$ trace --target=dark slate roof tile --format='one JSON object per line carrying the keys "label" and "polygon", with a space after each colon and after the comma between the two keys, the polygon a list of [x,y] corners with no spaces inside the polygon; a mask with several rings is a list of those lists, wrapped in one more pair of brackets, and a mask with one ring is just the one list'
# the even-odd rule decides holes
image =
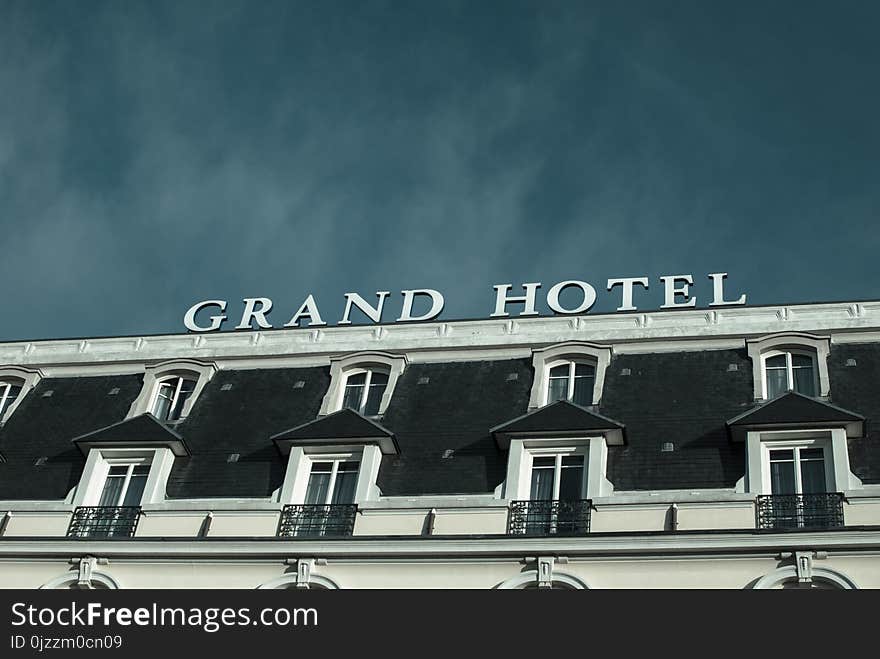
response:
{"label": "dark slate roof tile", "polygon": [[845,423],[865,420],[862,416],[846,410],[792,391],[784,393],[769,401],[757,405],[752,409],[728,421],[730,426],[749,426],[772,425],[790,423]]}
{"label": "dark slate roof tile", "polygon": [[394,434],[372,420],[351,409],[346,408],[280,433],[271,438],[283,453],[287,455],[290,445],[322,445],[343,442],[378,444],[383,454],[394,454],[399,453]]}
{"label": "dark slate roof tile", "polygon": [[[527,411],[532,375],[530,359],[509,360],[451,363],[410,364],[399,379],[389,407],[380,423],[395,433],[400,451],[398,456],[384,456],[377,483],[384,495],[490,493],[504,480],[508,453],[498,450],[489,430],[502,422],[523,414]],[[517,373],[517,379],[508,380],[509,373]],[[452,457],[442,458],[449,450],[453,450]],[[417,384],[424,376],[429,380],[424,384]]]}
{"label": "dark slate roof tile", "polygon": [[[607,370],[599,412],[626,425],[627,446],[609,446],[607,476],[617,490],[731,488],[743,476],[745,469],[744,445],[730,441],[725,421],[745,411],[753,402],[751,362],[744,350],[713,350],[697,352],[635,354],[615,354]],[[674,450],[664,452],[661,447],[668,442],[674,443]],[[737,370],[729,371],[729,364],[737,364]]]}
{"label": "dark slate roof tile", "polygon": [[[329,384],[329,367],[220,371],[206,385],[188,417],[175,428],[185,439],[193,456],[176,459],[168,482],[167,493],[169,498],[234,497],[266,497],[281,486],[286,464],[269,438],[279,432],[315,419]],[[229,453],[240,453],[238,462],[228,462]],[[223,384],[233,384],[232,389],[222,390]],[[306,382],[301,388],[294,387],[299,380]]]}
{"label": "dark slate roof tile", "polygon": [[[124,418],[142,386],[142,375],[120,375],[93,377],[44,378],[26,396],[12,415],[0,429],[0,448],[8,461],[0,466],[0,499],[26,500],[64,499],[70,490],[77,485],[84,465],[84,456],[70,441],[76,436],[107,426]],[[47,457],[45,464],[34,466],[40,457]],[[115,388],[120,389],[117,394],[108,396],[108,392]],[[53,391],[53,396],[43,396],[47,391]]]}
{"label": "dark slate roof tile", "polygon": [[568,401],[561,400],[495,427],[491,432],[500,433],[590,431],[613,429],[622,429],[623,425],[618,422],[591,411]]}
{"label": "dark slate roof tile", "polygon": [[271,437],[275,440],[324,439],[365,438],[372,437],[393,437],[392,433],[377,423],[365,417],[353,410],[347,408],[300,425]]}
{"label": "dark slate roof tile", "polygon": [[180,455],[188,453],[185,443],[180,435],[150,414],[146,413],[113,424],[77,437],[72,440],[81,450],[89,450],[84,447],[103,444],[126,445],[145,445],[166,444],[174,448],[175,454]]}
{"label": "dark slate roof tile", "polygon": [[[852,344],[832,344],[828,362],[832,403],[840,407],[856,411],[867,418],[865,437],[848,440],[851,470],[866,484],[880,484],[880,400],[880,343]],[[846,366],[848,360],[855,360],[856,366]]]}

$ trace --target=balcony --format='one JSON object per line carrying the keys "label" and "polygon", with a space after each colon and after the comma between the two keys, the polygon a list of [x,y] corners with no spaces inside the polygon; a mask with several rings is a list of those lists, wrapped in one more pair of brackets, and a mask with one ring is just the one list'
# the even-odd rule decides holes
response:
{"label": "balcony", "polygon": [[284,506],[279,523],[278,536],[283,537],[343,537],[352,535],[357,511],[357,504],[333,504],[327,505],[300,504]]}
{"label": "balcony", "polygon": [[129,538],[134,535],[141,512],[141,506],[124,506],[120,507],[108,506],[97,506],[93,507],[76,507],[67,532],[67,538]]}
{"label": "balcony", "polygon": [[568,536],[585,535],[589,532],[592,504],[591,500],[518,500],[511,501],[508,519],[508,535],[524,535],[547,536],[551,535]]}
{"label": "balcony", "polygon": [[844,526],[843,505],[844,496],[840,493],[821,493],[819,494],[784,495],[766,495],[758,496],[756,502],[757,526],[758,530],[787,530],[839,528]]}

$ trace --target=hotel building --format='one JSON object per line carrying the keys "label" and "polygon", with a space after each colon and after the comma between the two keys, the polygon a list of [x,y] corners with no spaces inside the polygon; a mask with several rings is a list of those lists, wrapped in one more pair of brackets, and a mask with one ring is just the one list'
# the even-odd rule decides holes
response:
{"label": "hotel building", "polygon": [[0,343],[0,584],[24,588],[877,588],[880,579],[880,301],[370,325]]}

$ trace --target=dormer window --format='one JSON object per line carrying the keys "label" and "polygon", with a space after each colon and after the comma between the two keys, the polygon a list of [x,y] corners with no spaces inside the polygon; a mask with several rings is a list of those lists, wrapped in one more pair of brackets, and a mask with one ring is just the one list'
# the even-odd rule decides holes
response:
{"label": "dormer window", "polygon": [[385,412],[391,400],[397,381],[402,374],[406,365],[405,356],[381,352],[361,352],[342,357],[335,357],[330,359],[330,385],[321,405],[319,416],[324,416],[346,409],[351,409],[366,417],[381,417]]}
{"label": "dormer window", "polygon": [[583,407],[598,405],[601,399],[604,381],[604,375],[612,357],[610,347],[580,342],[568,342],[545,348],[534,350],[532,362],[535,373],[529,402],[529,411],[563,400],[568,401]]}
{"label": "dormer window", "polygon": [[346,379],[342,407],[354,410],[365,416],[379,416],[380,405],[388,383],[388,373],[377,370],[369,369],[349,373]]}
{"label": "dormer window", "polygon": [[176,456],[190,455],[180,435],[150,414],[145,413],[77,437],[72,441],[87,458],[77,489],[73,495],[74,512],[68,532],[68,537],[130,537],[134,535],[141,513],[141,505],[163,502],[167,480]]}
{"label": "dormer window", "polygon": [[39,370],[13,366],[8,367],[0,367],[0,424],[4,423],[13,414],[15,410],[22,402],[28,392],[38,385],[43,376]]}
{"label": "dormer window", "polygon": [[830,390],[830,382],[827,362],[830,351],[830,338],[803,333],[786,333],[771,335],[746,341],[747,350],[753,366],[754,400],[771,400],[790,390],[813,398],[828,397]]}
{"label": "dormer window", "polygon": [[766,398],[771,399],[787,391],[793,391],[812,397],[817,396],[818,384],[818,378],[814,354],[800,351],[770,351],[763,356],[765,377],[764,382]]}
{"label": "dormer window", "polygon": [[22,383],[19,381],[0,381],[0,420],[4,417],[6,411],[12,407],[22,391]]}
{"label": "dormer window", "polygon": [[596,370],[594,365],[581,361],[566,361],[550,367],[548,372],[547,395],[547,404],[562,400],[567,400],[582,406],[589,406],[593,404],[593,398]]}
{"label": "dormer window", "polygon": [[205,386],[217,371],[216,364],[190,359],[182,359],[145,366],[143,386],[139,395],[133,402],[126,418],[132,418],[148,412],[162,422],[171,423],[181,421],[188,416]]}
{"label": "dormer window", "polygon": [[196,388],[197,381],[183,376],[173,376],[159,382],[154,402],[151,408],[152,414],[161,421],[176,421],[181,419],[186,402],[193,394]]}

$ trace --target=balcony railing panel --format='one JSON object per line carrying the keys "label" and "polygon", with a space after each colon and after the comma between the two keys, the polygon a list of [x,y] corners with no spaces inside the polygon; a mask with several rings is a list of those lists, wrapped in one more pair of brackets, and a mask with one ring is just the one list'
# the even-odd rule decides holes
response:
{"label": "balcony railing panel", "polygon": [[518,500],[511,501],[508,519],[508,535],[584,535],[589,532],[592,503],[590,500]]}
{"label": "balcony railing panel", "polygon": [[121,507],[105,506],[96,506],[92,507],[76,507],[66,536],[74,538],[126,538],[134,535],[141,512],[141,506],[125,506]]}
{"label": "balcony railing panel", "polygon": [[357,509],[357,504],[335,504],[325,505],[299,504],[284,506],[279,523],[278,535],[282,537],[315,537],[352,536]]}
{"label": "balcony railing panel", "polygon": [[821,493],[819,494],[782,495],[762,495],[757,497],[756,505],[758,530],[811,529],[835,528],[844,526],[843,505],[843,493]]}

